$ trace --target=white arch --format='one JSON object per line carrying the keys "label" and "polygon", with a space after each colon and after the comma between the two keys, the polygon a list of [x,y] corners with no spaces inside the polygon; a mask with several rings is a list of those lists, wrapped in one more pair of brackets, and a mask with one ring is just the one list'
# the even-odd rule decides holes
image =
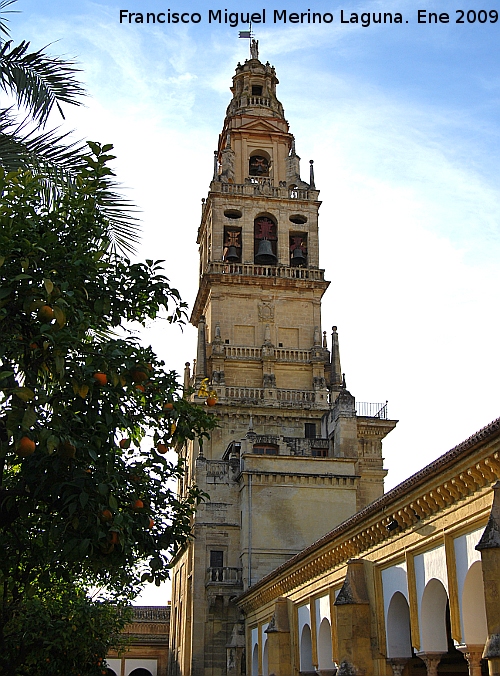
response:
{"label": "white arch", "polygon": [[252,676],[259,676],[259,673],[258,668],[259,666],[258,661],[259,663],[258,654],[258,646],[257,642],[254,646],[252,654]]}
{"label": "white arch", "polygon": [[446,628],[446,606],[448,601],[448,597],[444,586],[440,580],[433,578],[426,585],[422,596],[420,620],[422,652],[448,652],[448,646]]}
{"label": "white arch", "polygon": [[329,670],[334,669],[336,665],[332,660],[331,626],[328,619],[324,618],[320,624],[318,634],[318,668],[321,670]]}
{"label": "white arch", "polygon": [[314,671],[314,667],[312,663],[312,646],[311,631],[309,625],[305,624],[302,629],[300,641],[300,672],[310,672]]}
{"label": "white arch", "polygon": [[411,645],[410,622],[409,606],[405,597],[402,593],[398,591],[393,594],[390,601],[387,614],[386,636],[387,642],[387,656],[390,658],[411,658],[412,654]]}
{"label": "white arch", "polygon": [[472,564],[465,578],[462,595],[462,617],[464,633],[463,642],[468,645],[483,645],[486,641],[488,633],[487,626],[482,573],[482,565],[480,561],[477,561]]}
{"label": "white arch", "polygon": [[268,659],[268,643],[267,636],[264,643],[263,651],[263,655],[262,659],[263,665],[263,676],[268,676],[269,672]]}

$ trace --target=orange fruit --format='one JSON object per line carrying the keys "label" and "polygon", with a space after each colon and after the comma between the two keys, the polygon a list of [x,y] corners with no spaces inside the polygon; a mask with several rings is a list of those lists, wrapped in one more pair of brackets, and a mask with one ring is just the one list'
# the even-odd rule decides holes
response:
{"label": "orange fruit", "polygon": [[51,306],[47,305],[43,305],[40,309],[38,313],[38,317],[41,321],[45,322],[49,322],[53,320],[54,316],[54,312]]}
{"label": "orange fruit", "polygon": [[96,381],[98,385],[105,386],[107,383],[107,377],[105,373],[101,372],[96,372],[93,376],[94,380]]}
{"label": "orange fruit", "polygon": [[116,531],[112,531],[109,535],[109,538],[108,538],[112,545],[115,545],[119,543],[119,537],[117,532]]}
{"label": "orange fruit", "polygon": [[29,349],[35,350],[39,348],[38,344],[34,342],[32,342],[33,343],[30,343],[29,347],[31,348]]}
{"label": "orange fruit", "polygon": [[168,451],[168,446],[167,446],[164,444],[160,443],[156,446],[158,453],[163,454],[167,453]]}
{"label": "orange fruit", "polygon": [[59,447],[59,453],[62,457],[70,459],[75,458],[76,452],[76,447],[68,441],[66,441],[61,445]]}
{"label": "orange fruit", "polygon": [[139,383],[145,381],[143,380],[147,380],[148,376],[146,372],[141,367],[137,367],[131,371],[131,376],[134,383]]}
{"label": "orange fruit", "polygon": [[28,437],[27,436],[23,436],[18,443],[17,448],[17,454],[22,457],[27,457],[33,454],[35,450],[35,446],[36,446],[35,442]]}
{"label": "orange fruit", "polygon": [[144,504],[142,500],[138,499],[136,499],[133,504],[133,509],[135,510],[139,510],[143,508],[144,506]]}
{"label": "orange fruit", "polygon": [[208,397],[206,400],[206,402],[207,406],[212,407],[216,405],[217,401],[218,400],[214,397]]}
{"label": "orange fruit", "polygon": [[120,440],[119,445],[121,449],[128,449],[130,445],[130,439],[125,438]]}
{"label": "orange fruit", "polygon": [[173,410],[174,408],[174,404],[171,402],[166,402],[163,407],[164,410]]}
{"label": "orange fruit", "polygon": [[108,509],[104,509],[101,513],[101,519],[104,521],[111,521],[113,517],[113,516],[112,512]]}
{"label": "orange fruit", "polygon": [[141,384],[136,384],[135,387],[138,390],[142,392],[145,392],[145,387]]}
{"label": "orange fruit", "polygon": [[149,529],[152,529],[154,525],[154,521],[150,516],[149,521],[149,526],[148,524]]}

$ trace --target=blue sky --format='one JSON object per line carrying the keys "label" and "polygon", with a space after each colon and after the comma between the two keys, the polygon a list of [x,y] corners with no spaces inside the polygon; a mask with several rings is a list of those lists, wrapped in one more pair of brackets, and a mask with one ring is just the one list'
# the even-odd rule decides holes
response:
{"label": "blue sky", "polygon": [[[103,2],[20,0],[10,23],[14,39],[29,39],[36,48],[57,41],[52,52],[78,58],[89,95],[84,108],[67,110],[66,128],[75,128],[77,137],[115,143],[117,175],[142,211],[144,232],[139,256],[165,259],[168,275],[190,304],[196,293],[198,261],[195,241],[202,197],[206,197],[217,140],[230,96],[229,88],[236,63],[248,56],[248,41],[237,39],[238,29],[207,23],[208,10],[259,11],[265,6],[269,22],[253,26],[260,43],[260,58],[275,65],[280,83],[277,91],[295,137],[305,179],[309,159],[315,159],[316,184],[321,189],[320,229],[321,263],[332,283],[323,302],[323,329],[339,326],[342,363],[349,389],[359,401],[389,401],[389,414],[400,421],[384,446],[390,488],[499,415],[500,360],[498,356],[500,259],[500,22],[456,24],[456,10],[496,9],[497,3],[436,1],[428,5],[406,0],[336,3],[220,3],[129,0],[120,5]],[[182,333],[152,325],[146,335],[171,368],[179,370],[194,357],[195,331],[188,328]],[[203,21],[197,25],[119,25],[119,10],[159,12],[168,10],[200,12]],[[274,10],[332,12],[335,20],[329,25],[274,25],[270,19]],[[406,23],[399,25],[340,25],[340,9],[348,16],[353,12],[401,12]],[[448,25],[417,24],[417,9],[450,13]]]}

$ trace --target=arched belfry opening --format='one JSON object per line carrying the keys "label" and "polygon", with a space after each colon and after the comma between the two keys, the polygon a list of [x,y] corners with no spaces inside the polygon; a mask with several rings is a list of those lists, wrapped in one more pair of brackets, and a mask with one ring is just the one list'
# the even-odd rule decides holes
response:
{"label": "arched belfry opening", "polygon": [[277,231],[277,224],[273,217],[266,215],[258,216],[254,221],[254,259],[255,263],[265,265],[276,265],[278,261],[277,252],[277,244],[278,240]]}
{"label": "arched belfry opening", "polygon": [[265,150],[256,150],[251,153],[249,160],[249,176],[258,178],[261,177],[269,177],[272,163],[270,155]]}

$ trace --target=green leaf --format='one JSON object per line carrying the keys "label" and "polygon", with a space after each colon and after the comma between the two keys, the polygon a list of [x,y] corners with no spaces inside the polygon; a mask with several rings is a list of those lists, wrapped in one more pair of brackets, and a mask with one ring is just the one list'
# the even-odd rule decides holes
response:
{"label": "green leaf", "polygon": [[48,279],[44,279],[43,282],[45,289],[48,294],[51,294],[54,288],[54,285],[51,280]]}
{"label": "green leaf", "polygon": [[118,509],[118,504],[116,498],[111,494],[110,494],[108,499],[108,503],[111,509],[116,510]]}
{"label": "green leaf", "polygon": [[28,407],[25,412],[22,419],[21,425],[23,429],[27,430],[34,426],[37,421],[37,416],[34,409],[32,407]]}
{"label": "green leaf", "polygon": [[20,399],[25,402],[27,402],[34,399],[35,395],[34,391],[29,388],[25,387],[19,387],[15,389],[13,393]]}
{"label": "green leaf", "polygon": [[59,445],[60,441],[59,437],[58,437],[54,435],[50,435],[47,440],[47,448],[49,453],[52,453]]}

